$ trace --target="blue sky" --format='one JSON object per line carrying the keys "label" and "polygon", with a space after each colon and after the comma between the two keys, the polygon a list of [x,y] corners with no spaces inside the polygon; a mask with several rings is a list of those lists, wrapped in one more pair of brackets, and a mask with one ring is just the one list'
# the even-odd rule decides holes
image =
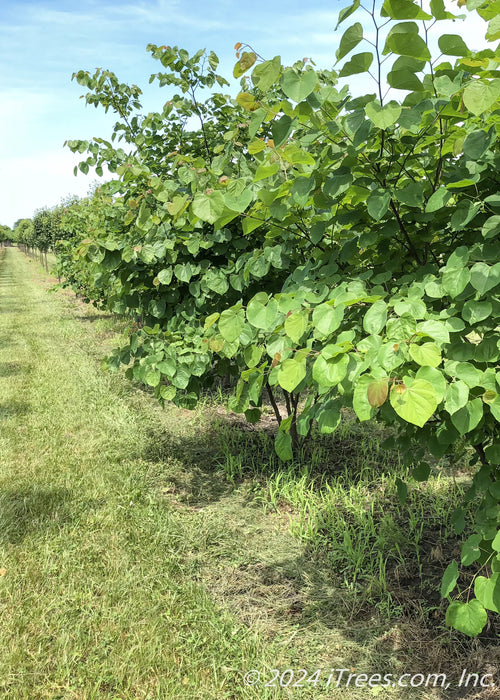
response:
{"label": "blue sky", "polygon": [[[237,41],[250,44],[267,59],[279,54],[286,64],[307,56],[323,67],[332,67],[341,32],[333,33],[339,10],[347,4],[347,0],[313,0],[308,3],[291,0],[253,0],[249,2],[186,0],[158,0],[119,2],[115,0],[44,0],[1,0],[0,9],[0,222],[11,226],[17,218],[30,217],[38,207],[55,205],[68,194],[85,195],[94,179],[94,175],[73,177],[73,167],[78,158],[62,147],[65,140],[110,135],[114,117],[84,105],[81,86],[71,81],[71,74],[80,69],[107,68],[115,72],[121,81],[138,85],[145,90],[144,111],[157,110],[168,99],[166,90],[148,86],[148,78],[159,66],[144,50],[148,43],[177,45],[191,52],[201,48],[213,49],[221,58],[220,72],[229,78],[235,59],[233,47]],[[452,31],[481,39],[480,29],[469,22],[466,30],[454,27]]]}

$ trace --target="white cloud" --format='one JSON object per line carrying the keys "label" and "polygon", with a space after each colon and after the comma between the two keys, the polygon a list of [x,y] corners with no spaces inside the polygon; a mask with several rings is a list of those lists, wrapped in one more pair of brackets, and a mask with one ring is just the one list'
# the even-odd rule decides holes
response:
{"label": "white cloud", "polygon": [[91,185],[95,178],[90,174],[86,177],[80,173],[77,177],[72,176],[73,168],[81,158],[68,151],[48,151],[37,155],[2,159],[0,163],[0,190],[2,197],[0,223],[12,226],[17,219],[24,218],[31,218],[35,210],[39,208],[55,206],[67,195],[74,194],[81,197],[87,194]]}

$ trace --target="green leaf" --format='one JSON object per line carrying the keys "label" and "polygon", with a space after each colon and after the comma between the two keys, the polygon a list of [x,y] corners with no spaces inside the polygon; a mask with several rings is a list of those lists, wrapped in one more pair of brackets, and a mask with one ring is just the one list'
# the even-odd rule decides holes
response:
{"label": "green leaf", "polygon": [[460,362],[455,365],[454,372],[455,376],[462,380],[471,388],[472,388],[480,384],[482,376],[482,372],[476,368],[473,364],[466,362]]}
{"label": "green leaf", "polygon": [[442,96],[446,98],[450,98],[452,96],[462,91],[462,85],[459,77],[454,81],[451,80],[448,75],[439,75],[434,77],[433,84],[434,82],[434,88],[438,96]]}
{"label": "green leaf", "polygon": [[[485,38],[489,41],[494,41],[500,38],[500,18],[498,14],[492,17],[488,24],[488,29]],[[492,5],[498,13],[498,3],[492,3]]]}
{"label": "green leaf", "polygon": [[377,300],[367,311],[363,319],[363,328],[367,333],[376,335],[380,333],[385,326],[387,319],[387,304],[382,300]]}
{"label": "green leaf", "polygon": [[179,281],[189,283],[192,277],[195,272],[190,262],[183,264],[179,264],[175,265],[174,269],[174,273],[176,277]]}
{"label": "green leaf", "polygon": [[452,195],[445,187],[440,187],[434,192],[428,200],[425,209],[426,213],[432,213],[446,206],[447,202],[451,199]]}
{"label": "green leaf", "polygon": [[286,141],[292,130],[292,119],[288,115],[284,115],[279,119],[273,121],[271,125],[271,131],[275,146],[278,147]]}
{"label": "green leaf", "polygon": [[491,142],[490,135],[483,130],[475,130],[467,135],[463,144],[463,151],[466,156],[471,159],[476,160],[480,159],[486,152]]}
{"label": "green leaf", "polygon": [[224,295],[229,288],[229,285],[225,273],[222,269],[216,271],[213,269],[209,269],[205,275],[203,279],[204,284],[211,290],[220,295]]}
{"label": "green leaf", "polygon": [[401,113],[402,107],[395,101],[391,101],[382,107],[377,99],[366,104],[365,111],[366,115],[377,128],[386,129],[396,123]]}
{"label": "green leaf", "polygon": [[278,303],[274,298],[268,299],[267,294],[261,292],[254,296],[247,305],[247,318],[250,324],[257,328],[264,330],[270,330],[274,326],[278,313]]}
{"label": "green leaf", "polygon": [[312,155],[306,151],[297,147],[297,145],[293,144],[288,144],[283,150],[282,154],[284,159],[293,164],[315,165],[315,161]]}
{"label": "green leaf", "polygon": [[374,190],[369,196],[366,203],[368,212],[373,219],[380,221],[384,216],[388,210],[391,198],[390,191]]}
{"label": "green leaf", "polygon": [[292,442],[291,437],[289,433],[281,430],[279,430],[276,436],[275,441],[275,451],[279,458],[283,461],[289,461],[293,459]]}
{"label": "green leaf", "polygon": [[244,356],[245,362],[248,368],[253,368],[257,366],[261,359],[263,352],[263,348],[253,345],[246,347],[244,351]]}
{"label": "green leaf", "polygon": [[262,413],[261,409],[257,408],[250,408],[246,410],[245,411],[245,416],[246,420],[250,423],[258,423],[261,417]]}
{"label": "green leaf", "polygon": [[158,279],[160,283],[166,285],[170,285],[173,275],[173,271],[171,267],[163,269],[158,273]]}
{"label": "green leaf", "polygon": [[159,385],[161,380],[161,372],[154,368],[148,368],[144,374],[144,383],[152,387],[155,387]]}
{"label": "green leaf", "polygon": [[363,29],[361,23],[356,23],[345,31],[340,40],[339,47],[336,52],[337,63],[339,61],[354,49],[363,39]]}
{"label": "green leaf", "polygon": [[358,9],[360,5],[360,0],[354,0],[350,5],[344,8],[340,11],[336,27],[335,26],[335,31],[337,30],[339,25],[344,21]]}
{"label": "green leaf", "polygon": [[493,266],[490,266],[481,262],[475,264],[471,269],[471,283],[474,288],[483,295],[495,287],[500,283],[500,261]]}
{"label": "green leaf", "polygon": [[410,19],[418,19],[427,20],[432,19],[432,16],[423,11],[413,0],[385,0],[382,7],[381,16],[397,20]]}
{"label": "green leaf", "polygon": [[256,53],[252,52],[243,52],[239,60],[235,65],[233,71],[233,77],[238,78],[245,74],[254,64],[257,59]]}
{"label": "green leaf", "polygon": [[342,354],[329,359],[320,354],[314,363],[313,368],[313,379],[317,382],[319,386],[332,387],[340,383],[346,375],[349,362],[349,358],[347,354]]}
{"label": "green leaf", "polygon": [[243,213],[249,206],[253,199],[253,192],[249,189],[247,189],[237,196],[232,195],[229,192],[225,193],[224,199],[226,207],[231,210],[236,212]]}
{"label": "green leaf", "polygon": [[498,393],[494,400],[490,403],[489,404],[490,410],[495,419],[499,422],[500,422],[500,396]]}
{"label": "green leaf", "polygon": [[[412,71],[405,69],[396,70],[394,65],[392,69],[387,75],[387,82],[389,86],[395,89],[418,92],[424,90],[424,87],[421,81]],[[405,128],[406,127],[402,119],[399,124]]]}
{"label": "green leaf", "polygon": [[353,180],[352,174],[348,168],[342,167],[333,172],[333,173],[324,183],[323,190],[326,195],[330,197],[335,197],[343,193],[348,190]]}
{"label": "green leaf", "polygon": [[[446,344],[450,342],[450,335],[447,326],[443,322],[431,319],[418,324],[417,332],[422,333],[432,338],[440,343]],[[462,330],[463,326],[461,326]]]}
{"label": "green leaf", "polygon": [[476,398],[467,402],[466,405],[451,415],[451,421],[460,434],[463,435],[473,430],[480,422],[483,415],[483,403],[480,398]]}
{"label": "green leaf", "polygon": [[435,18],[440,20],[443,19],[453,19],[455,16],[451,13],[447,11],[445,7],[444,0],[430,0],[430,10]]}
{"label": "green leaf", "polygon": [[367,396],[370,406],[374,407],[378,407],[382,406],[385,402],[387,398],[388,394],[388,381],[383,379],[377,380],[370,383],[367,388]]}
{"label": "green leaf", "polygon": [[245,314],[243,309],[236,310],[233,307],[222,312],[218,324],[220,335],[228,342],[233,342],[239,337],[245,325]]}
{"label": "green leaf", "polygon": [[337,400],[328,400],[321,408],[317,415],[318,427],[320,434],[331,434],[337,429],[341,421],[341,403]]}
{"label": "green leaf", "polygon": [[488,218],[484,224],[482,230],[482,234],[485,239],[495,238],[500,232],[500,215],[495,215]]}
{"label": "green leaf", "polygon": [[395,195],[396,199],[401,203],[413,207],[422,207],[424,199],[424,188],[422,183],[418,182],[412,182],[400,189],[396,190]]}
{"label": "green leaf", "polygon": [[[489,446],[485,448],[485,456],[489,462],[496,465],[500,465],[500,443],[489,445]],[[500,545],[500,536],[499,538],[499,547]]]}
{"label": "green leaf", "polygon": [[450,523],[454,530],[455,534],[459,535],[464,531],[466,523],[465,520],[465,511],[461,508],[456,508],[452,513],[450,519]]}
{"label": "green leaf", "polygon": [[286,391],[291,392],[295,390],[295,389],[306,376],[306,364],[305,360],[298,361],[294,358],[283,360],[280,365],[277,376],[279,385]]}
{"label": "green leaf", "polygon": [[148,312],[157,318],[160,318],[164,316],[166,308],[166,304],[165,299],[161,299],[157,300],[151,300],[148,305]]}
{"label": "green leaf", "polygon": [[369,52],[362,52],[364,53],[355,54],[349,61],[345,63],[340,72],[338,77],[345,77],[361,73],[368,71],[373,61],[373,55]]}
{"label": "green leaf", "polygon": [[498,552],[500,552],[500,530],[499,530],[496,535],[492,542],[492,549]]}
{"label": "green leaf", "polygon": [[500,96],[500,79],[494,79],[488,82],[483,80],[473,80],[465,87],[463,95],[463,101],[467,109],[473,114],[478,116],[489,110],[493,106]]}
{"label": "green leaf", "polygon": [[461,268],[445,268],[442,274],[442,288],[451,298],[455,298],[463,292],[470,280],[470,271],[466,266]]}
{"label": "green leaf", "polygon": [[194,214],[203,221],[213,224],[221,216],[225,209],[224,195],[219,191],[215,191],[210,194],[196,194],[191,206]]}
{"label": "green leaf", "polygon": [[493,308],[491,303],[487,301],[476,301],[470,300],[465,302],[462,311],[462,318],[472,325],[483,321],[491,315]]}
{"label": "green leaf", "polygon": [[367,393],[368,386],[374,381],[374,376],[365,374],[360,377],[354,389],[353,398],[353,408],[359,420],[362,421],[370,420],[375,414],[375,408],[370,405]]}
{"label": "green leaf", "polygon": [[463,603],[459,601],[453,601],[448,608],[446,614],[446,624],[463,633],[470,637],[475,637],[482,631],[487,621],[487,614],[480,602],[476,598],[467,603]]}
{"label": "green leaf", "polygon": [[264,222],[260,216],[261,212],[252,208],[250,211],[246,213],[243,219],[242,224],[243,232],[246,236],[257,228],[261,226]]}
{"label": "green leaf", "polygon": [[175,398],[177,391],[176,387],[175,387],[171,385],[162,385],[160,388],[160,394],[161,398],[167,401],[171,401]]}
{"label": "green leaf", "polygon": [[220,317],[220,313],[219,312],[215,312],[207,317],[204,322],[204,330],[208,330],[219,318]]}
{"label": "green leaf", "polygon": [[263,164],[258,166],[253,181],[254,183],[272,176],[278,172],[279,168],[278,163],[273,163],[269,165]]}
{"label": "green leaf", "polygon": [[[422,71],[425,67],[425,62],[406,56],[399,56],[394,62],[388,75],[387,80],[390,86],[399,89],[418,91],[423,90],[423,86],[419,78],[414,74]],[[421,115],[417,110],[407,109],[402,114],[402,121],[401,125],[405,128],[419,127],[421,119]]]}
{"label": "green leaf", "polygon": [[355,12],[358,8],[360,4],[361,0],[355,0],[351,4],[339,11],[339,16],[335,30],[336,32],[339,27],[339,25],[343,22]]}
{"label": "green leaf", "polygon": [[390,393],[390,402],[396,413],[404,420],[417,426],[422,427],[433,414],[437,407],[437,400],[436,393],[432,385],[426,380],[405,378],[405,384],[393,386]]}
{"label": "green leaf", "polygon": [[479,203],[472,203],[468,201],[460,201],[457,207],[451,218],[451,227],[453,231],[463,230],[467,225],[479,212],[480,208]]}
{"label": "green leaf", "polygon": [[486,610],[490,610],[497,613],[500,613],[500,573],[495,573],[489,578],[478,576],[475,581],[474,588],[474,592],[476,597]]}
{"label": "green leaf", "polygon": [[461,380],[452,383],[447,386],[445,394],[445,409],[451,416],[467,404],[469,395],[469,388],[466,383]]}
{"label": "green leaf", "polygon": [[438,404],[443,400],[447,386],[446,381],[441,371],[430,366],[421,366],[416,374],[416,379],[423,379],[429,382],[434,388]]}
{"label": "green leaf", "polygon": [[445,571],[442,579],[440,592],[442,598],[447,598],[451,592],[455,588],[458,578],[459,574],[458,567],[458,563],[454,559],[447,567]]}
{"label": "green leaf", "polygon": [[442,359],[440,349],[433,343],[427,342],[420,345],[410,344],[409,348],[409,352],[414,361],[423,366],[436,367],[441,363]]}
{"label": "green leaf", "polygon": [[481,555],[481,550],[479,546],[482,540],[482,536],[479,534],[473,534],[463,543],[461,548],[462,554],[461,559],[463,566],[468,566],[479,559]]}
{"label": "green leaf", "polygon": [[412,476],[415,480],[419,482],[423,482],[427,481],[430,475],[431,470],[429,464],[424,462],[420,462],[417,466],[412,469]]}
{"label": "green leaf", "polygon": [[439,37],[438,42],[439,47],[442,53],[446,55],[465,57],[469,55],[470,51],[461,37],[455,34],[444,34]]}
{"label": "green leaf", "polygon": [[312,317],[312,322],[315,329],[322,335],[327,336],[337,329],[342,321],[344,314],[344,306],[342,305],[335,307],[327,303],[322,303],[314,309]]}
{"label": "green leaf", "polygon": [[404,313],[401,317],[395,318],[389,318],[386,324],[386,328],[387,338],[394,341],[403,341],[408,340],[416,333],[416,323],[414,318],[408,313]]}
{"label": "green leaf", "polygon": [[276,83],[281,73],[281,60],[280,56],[277,56],[272,59],[256,65],[251,74],[253,84],[263,92],[267,92],[274,83]]}
{"label": "green leaf", "polygon": [[406,484],[398,476],[395,481],[397,492],[399,502],[403,505],[406,503],[408,496],[408,489]]}
{"label": "green leaf", "polygon": [[318,83],[318,78],[316,72],[312,70],[305,70],[299,74],[291,68],[287,68],[283,74],[280,83],[285,95],[296,102],[300,102],[309,96],[315,89]]}
{"label": "green leaf", "polygon": [[431,57],[429,50],[424,40],[419,36],[417,23],[412,22],[402,22],[392,27],[387,37],[385,46],[383,52],[384,55],[392,52],[398,55],[407,56],[423,61],[428,61]]}
{"label": "green leaf", "polygon": [[291,191],[292,197],[295,203],[303,207],[307,204],[311,192],[315,186],[315,177],[296,177],[293,183]]}
{"label": "green leaf", "polygon": [[285,321],[284,327],[287,335],[294,343],[298,343],[305,332],[308,324],[307,313],[304,311],[294,312],[290,312]]}
{"label": "green leaf", "polygon": [[258,104],[254,96],[247,92],[240,92],[236,98],[236,102],[246,111],[253,111],[258,108]]}

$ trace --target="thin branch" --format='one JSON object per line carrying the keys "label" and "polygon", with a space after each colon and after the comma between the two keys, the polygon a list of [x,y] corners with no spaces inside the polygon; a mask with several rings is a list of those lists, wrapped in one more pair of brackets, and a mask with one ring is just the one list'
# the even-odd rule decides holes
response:
{"label": "thin branch", "polygon": [[282,417],[277,404],[272,390],[268,380],[266,380],[266,387],[271,405],[279,426],[282,421]]}
{"label": "thin branch", "polygon": [[415,259],[418,264],[423,264],[414,245],[402,220],[395,204],[392,198],[390,202],[390,207],[394,214],[401,231],[402,232]]}

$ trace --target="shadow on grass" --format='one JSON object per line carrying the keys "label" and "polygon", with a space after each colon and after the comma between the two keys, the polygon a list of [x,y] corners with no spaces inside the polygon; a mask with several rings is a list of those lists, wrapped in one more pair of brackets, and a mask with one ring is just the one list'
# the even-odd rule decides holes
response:
{"label": "shadow on grass", "polygon": [[50,488],[33,486],[19,489],[3,489],[0,493],[0,543],[20,544],[27,536],[40,530],[62,525],[70,521],[71,517],[69,512],[68,505],[72,497],[71,493],[68,489],[60,488]]}
{"label": "shadow on grass", "polygon": [[[17,363],[11,362],[0,362],[0,378],[4,378],[19,374],[27,369],[26,366]],[[2,343],[0,339],[0,348]]]}
{"label": "shadow on grass", "polygon": [[3,297],[2,302],[2,306],[0,306],[0,313],[5,314],[18,314],[24,311],[24,307],[14,301],[6,301],[6,297]]}
{"label": "shadow on grass", "polygon": [[100,314],[78,314],[72,317],[78,321],[94,323],[95,321],[110,320],[120,321],[121,317],[117,316],[117,315],[105,313],[104,312]]}
{"label": "shadow on grass", "polygon": [[0,403],[0,421],[7,418],[26,415],[31,409],[31,405],[26,402],[18,401],[10,401],[8,402]]}
{"label": "shadow on grass", "polygon": [[182,469],[176,468],[172,474],[168,473],[168,482],[180,502],[195,508],[200,508],[216,502],[232,493],[235,487],[218,468],[217,462],[219,455],[217,448],[203,433],[199,435],[186,435],[179,437],[168,433],[151,431],[148,436],[148,446],[143,456],[148,462],[161,464],[174,460],[177,465],[182,465]]}
{"label": "shadow on grass", "polygon": [[[446,528],[444,501],[451,500],[451,493],[431,489],[420,491],[417,484],[410,488],[410,499],[404,506],[399,503],[394,483],[395,475],[406,477],[396,452],[379,449],[388,432],[377,426],[367,428],[349,420],[333,435],[316,437],[314,450],[309,450],[294,464],[284,464],[275,457],[273,446],[276,427],[272,418],[255,427],[233,416],[215,415],[211,419],[191,413],[191,425],[183,436],[152,432],[145,459],[160,466],[174,459],[177,467],[164,475],[174,501],[199,511],[238,491],[248,509],[248,520],[257,519],[265,530],[288,530],[291,524],[298,545],[273,556],[273,534],[256,548],[250,541],[246,558],[241,551],[244,542],[235,539],[235,556],[225,553],[215,567],[208,561],[204,579],[213,596],[251,627],[265,621],[271,636],[296,630],[304,641],[312,628],[322,635],[340,635],[347,645],[336,663],[359,668],[369,675],[384,672],[417,673],[446,673],[453,686],[464,667],[487,673],[488,663],[500,663],[499,626],[494,619],[479,639],[471,641],[445,627],[446,604],[439,596],[440,582],[447,564],[459,555],[460,538]],[[438,684],[432,697],[443,698],[476,697],[477,688],[467,693],[441,690]],[[412,512],[421,530],[419,544],[412,543],[413,532],[407,520]],[[352,547],[342,539],[347,531],[353,539]],[[228,529],[236,527],[227,512]],[[269,496],[273,484],[276,489],[275,501]],[[296,489],[300,481],[311,490]],[[465,579],[459,583],[462,589],[468,587]],[[352,510],[349,499],[352,492],[354,500]],[[365,521],[370,521],[370,528],[363,529]],[[335,485],[329,496],[328,485]]]}

